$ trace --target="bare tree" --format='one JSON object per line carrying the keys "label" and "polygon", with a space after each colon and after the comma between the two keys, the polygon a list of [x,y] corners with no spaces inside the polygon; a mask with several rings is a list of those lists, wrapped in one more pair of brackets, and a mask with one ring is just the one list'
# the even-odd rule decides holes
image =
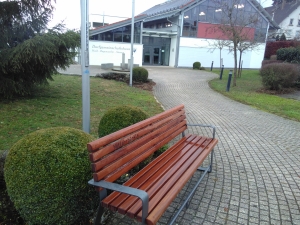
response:
{"label": "bare tree", "polygon": [[261,15],[255,10],[249,10],[245,11],[245,1],[241,0],[230,0],[226,1],[220,0],[212,0],[215,6],[215,12],[221,13],[217,16],[220,17],[219,24],[212,25],[209,29],[219,35],[219,39],[226,40],[230,42],[229,49],[233,52],[234,58],[234,67],[233,86],[236,86],[236,80],[238,73],[237,69],[238,63],[238,50],[241,54],[240,55],[241,58],[243,52],[247,50],[253,49],[259,45],[259,42],[264,42],[265,37],[263,37],[263,33],[259,36],[259,30],[256,30],[261,19]]}
{"label": "bare tree", "polygon": [[226,47],[230,46],[230,42],[227,40],[223,40],[220,38],[219,37],[217,41],[210,42],[208,41],[209,46],[213,49],[212,50],[211,52],[212,52],[217,49],[219,49],[220,63],[220,70],[222,66],[222,50],[225,46]]}

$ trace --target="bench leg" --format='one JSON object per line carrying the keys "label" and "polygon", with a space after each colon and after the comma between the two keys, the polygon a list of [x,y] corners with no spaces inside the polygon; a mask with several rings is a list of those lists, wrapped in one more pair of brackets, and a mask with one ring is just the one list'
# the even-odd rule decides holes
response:
{"label": "bench leg", "polygon": [[198,169],[199,171],[203,171],[203,172],[207,170],[207,168],[209,168],[208,171],[208,173],[211,173],[212,171],[213,160],[213,156],[214,150],[212,150],[210,154],[211,154],[210,161],[210,165],[207,167],[199,167]]}
{"label": "bench leg", "polygon": [[99,193],[100,197],[100,201],[96,217],[94,221],[94,225],[100,225],[101,223],[101,219],[104,212],[104,208],[101,206],[101,202],[107,195],[107,190],[105,189],[101,190]]}
{"label": "bench leg", "polygon": [[190,201],[197,189],[200,183],[206,174],[211,172],[212,171],[213,155],[213,151],[212,149],[211,154],[210,165],[207,167],[199,167],[198,170],[203,171],[203,172],[197,183],[195,185],[193,189],[188,196],[184,202],[176,213],[168,224],[169,225],[175,223],[176,219],[179,215],[181,211],[182,211],[184,207],[188,208],[189,206]]}

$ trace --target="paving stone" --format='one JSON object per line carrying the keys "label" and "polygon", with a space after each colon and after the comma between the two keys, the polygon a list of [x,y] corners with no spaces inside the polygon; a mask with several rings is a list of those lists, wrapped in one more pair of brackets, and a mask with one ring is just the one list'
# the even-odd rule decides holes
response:
{"label": "paving stone", "polygon": [[[208,81],[219,76],[205,71],[196,71],[189,69],[180,69],[165,67],[151,67],[147,67],[150,77],[156,84],[152,93],[166,110],[183,103],[186,110],[188,123],[214,124],[217,128],[216,135],[219,141],[214,153],[214,164],[213,171],[202,182],[197,190],[189,210],[181,213],[177,221],[178,225],[199,224],[286,224],[300,225],[300,174],[299,170],[300,154],[300,143],[299,139],[300,123],[282,118],[253,108],[229,99],[209,88]],[[158,224],[167,224],[185,194],[184,190],[174,201],[169,209],[160,219]],[[116,215],[111,224],[136,224]],[[188,132],[207,135],[209,130],[192,127]],[[200,172],[193,177],[193,181],[200,177]]]}

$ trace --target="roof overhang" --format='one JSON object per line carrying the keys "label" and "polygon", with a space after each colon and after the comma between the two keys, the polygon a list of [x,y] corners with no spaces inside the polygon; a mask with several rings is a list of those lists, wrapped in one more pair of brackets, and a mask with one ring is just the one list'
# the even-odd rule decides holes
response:
{"label": "roof overhang", "polygon": [[273,20],[272,19],[270,15],[261,5],[258,1],[254,0],[250,0],[251,2],[258,10],[268,21],[270,25],[270,27],[274,28],[275,29],[280,29],[279,25]]}

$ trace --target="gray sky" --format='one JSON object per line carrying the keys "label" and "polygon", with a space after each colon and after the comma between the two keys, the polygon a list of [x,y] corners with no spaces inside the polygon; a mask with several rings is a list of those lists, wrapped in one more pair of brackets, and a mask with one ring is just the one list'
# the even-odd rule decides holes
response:
{"label": "gray sky", "polygon": [[[131,17],[132,13],[132,0],[89,0],[90,10],[90,14],[99,14],[90,16],[90,21],[99,22],[103,22],[103,16],[99,16],[104,14],[109,16],[104,16],[104,22],[110,22],[110,23],[122,20],[122,18],[108,17],[110,16],[127,17]],[[80,0],[75,1],[73,0],[56,0],[56,4],[54,5],[56,9],[54,12],[53,19],[49,25],[52,26],[63,20],[67,27],[67,28],[72,29],[80,28],[81,19],[80,4]],[[146,10],[158,4],[165,2],[167,0],[135,0],[135,16]],[[260,0],[261,4],[265,7],[270,6],[273,0]]]}

